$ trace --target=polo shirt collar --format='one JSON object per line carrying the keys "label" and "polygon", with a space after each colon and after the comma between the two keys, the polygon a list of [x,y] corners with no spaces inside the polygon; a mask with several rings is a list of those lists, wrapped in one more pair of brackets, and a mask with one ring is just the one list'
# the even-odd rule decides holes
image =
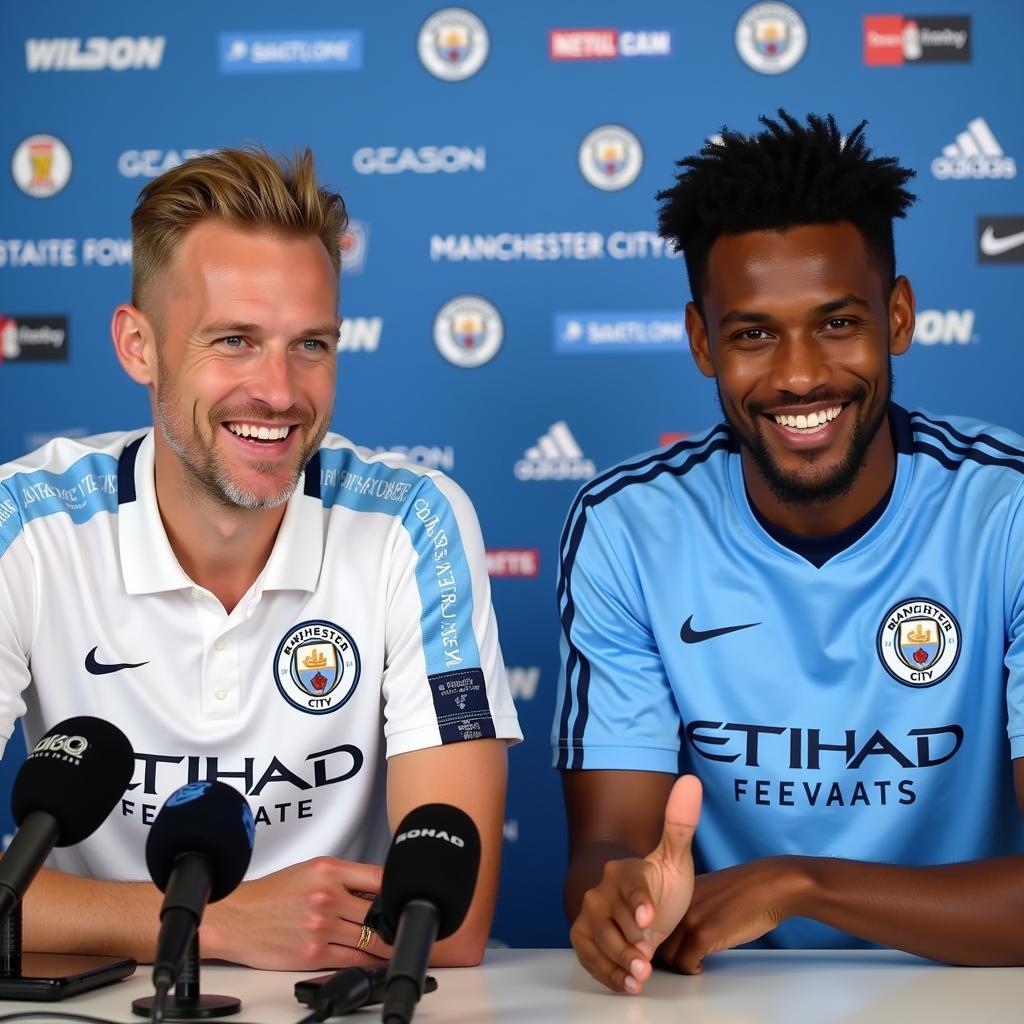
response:
{"label": "polo shirt collar", "polygon": [[300,478],[295,491],[289,500],[274,546],[262,576],[262,590],[300,590],[314,592],[318,586],[324,555],[324,512],[319,487],[319,458],[317,454],[311,461]]}
{"label": "polo shirt collar", "polygon": [[[179,564],[165,532],[157,504],[154,473],[155,453],[153,434],[153,430],[127,445],[119,461],[119,505],[118,528],[121,569],[127,594],[159,593],[190,588],[195,585]],[[319,494],[319,461],[314,456],[289,501],[269,559],[257,582],[259,592],[271,589],[293,589],[313,592],[318,585],[323,555],[323,509]]]}

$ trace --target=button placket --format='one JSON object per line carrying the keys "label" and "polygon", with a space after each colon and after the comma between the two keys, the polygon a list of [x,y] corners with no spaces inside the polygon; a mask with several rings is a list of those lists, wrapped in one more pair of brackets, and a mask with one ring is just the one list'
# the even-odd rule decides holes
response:
{"label": "button placket", "polygon": [[194,586],[191,594],[196,603],[196,608],[201,630],[204,653],[200,698],[202,720],[231,718],[237,716],[237,699],[232,700],[232,695],[237,693],[236,664],[233,646],[226,635],[229,617],[216,599]]}

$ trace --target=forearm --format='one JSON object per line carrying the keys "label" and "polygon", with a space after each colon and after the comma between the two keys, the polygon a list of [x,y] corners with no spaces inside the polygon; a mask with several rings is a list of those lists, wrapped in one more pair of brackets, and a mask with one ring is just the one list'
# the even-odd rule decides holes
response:
{"label": "forearm", "polygon": [[1024,855],[997,859],[931,867],[906,867],[822,858],[787,858],[808,883],[797,886],[792,915],[806,916],[859,937],[935,960],[964,965],[983,966],[1024,965]]}
{"label": "forearm", "polygon": [[486,948],[496,903],[498,879],[500,871],[500,852],[496,851],[481,868],[473,901],[463,925],[451,936],[434,944],[431,951],[429,963],[431,967],[456,967],[475,966],[482,961]]}
{"label": "forearm", "polygon": [[23,899],[23,946],[26,951],[58,952],[126,956],[145,962],[152,960],[156,944],[162,895],[152,883],[103,881],[75,876],[44,868],[39,873]]}
{"label": "forearm", "polygon": [[393,831],[411,811],[426,804],[445,803],[462,810],[476,825],[480,838],[480,862],[473,898],[462,924],[454,934],[436,944],[431,952],[430,965],[437,967],[475,965],[482,959],[492,923],[500,872],[507,773],[506,741],[499,739],[481,739],[413,751],[393,757],[388,761],[388,807],[390,823]]}
{"label": "forearm", "polygon": [[563,904],[568,922],[573,922],[579,914],[585,893],[600,883],[605,865],[612,860],[638,857],[642,855],[621,841],[613,840],[589,840],[578,844],[572,855],[563,888]]}

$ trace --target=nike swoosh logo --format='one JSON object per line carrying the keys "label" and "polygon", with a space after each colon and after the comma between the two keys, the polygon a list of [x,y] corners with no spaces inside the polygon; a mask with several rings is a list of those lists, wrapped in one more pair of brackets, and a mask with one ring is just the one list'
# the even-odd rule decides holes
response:
{"label": "nike swoosh logo", "polygon": [[983,254],[990,256],[997,256],[1005,253],[1024,244],[1024,232],[1019,232],[1001,237],[996,237],[992,226],[987,226],[980,239],[980,247]]}
{"label": "nike swoosh logo", "polygon": [[86,656],[85,661],[85,668],[90,674],[97,675],[103,675],[117,672],[126,669],[142,667],[150,663],[149,662],[137,663],[124,663],[106,664],[98,662],[95,657],[98,647],[94,647]]}
{"label": "nike swoosh logo", "polygon": [[753,627],[762,624],[759,622],[734,625],[708,630],[696,630],[691,627],[692,615],[684,622],[679,635],[685,644],[696,644],[723,635]]}

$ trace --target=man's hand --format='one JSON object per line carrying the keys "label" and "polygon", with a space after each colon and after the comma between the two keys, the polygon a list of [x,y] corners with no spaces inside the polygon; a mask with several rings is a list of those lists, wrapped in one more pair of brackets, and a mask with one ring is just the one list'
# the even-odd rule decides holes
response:
{"label": "man's hand", "polygon": [[580,962],[598,981],[615,991],[640,992],[650,974],[653,953],[686,913],[693,892],[694,874],[691,845],[700,814],[701,784],[695,776],[683,776],[674,784],[666,806],[662,837],[657,847],[644,859],[612,860],[606,864],[601,882],[584,896],[581,911],[569,934]]}
{"label": "man's hand", "polygon": [[682,921],[658,952],[659,962],[687,974],[699,974],[705,956],[710,953],[732,948],[759,938],[799,911],[798,903],[812,885],[809,876],[801,870],[801,857],[772,857],[701,875],[696,878],[691,903]]}
{"label": "man's hand", "polygon": [[376,966],[392,952],[374,932],[365,952],[356,949],[365,915],[374,896],[380,892],[382,866],[321,857],[285,868],[262,878],[242,883],[232,895],[206,909],[201,932],[202,953],[261,969],[282,970],[335,969],[352,965]]}

